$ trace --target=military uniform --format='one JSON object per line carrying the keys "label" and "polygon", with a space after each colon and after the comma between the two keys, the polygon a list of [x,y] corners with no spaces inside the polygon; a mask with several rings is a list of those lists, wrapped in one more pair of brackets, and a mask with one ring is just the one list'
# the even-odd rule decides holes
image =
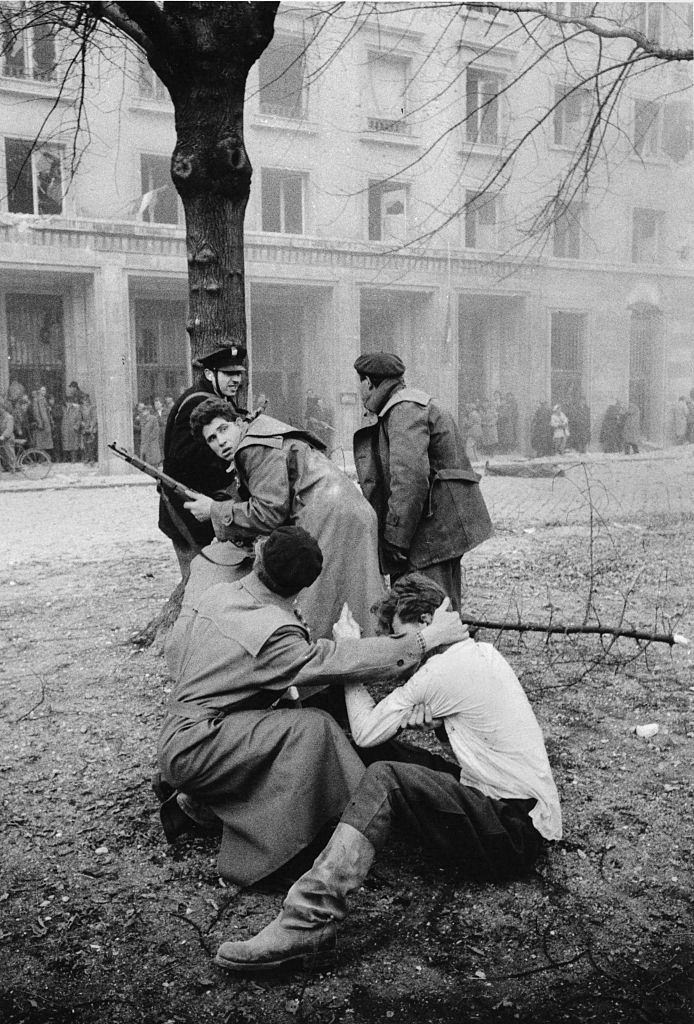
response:
{"label": "military uniform", "polygon": [[221,876],[246,886],[281,867],[314,839],[325,825],[339,818],[362,777],[364,765],[333,718],[319,709],[267,708],[291,684],[298,687],[402,679],[420,664],[420,650],[416,636],[386,637],[357,641],[310,643],[307,631],[295,615],[291,601],[268,591],[254,573],[235,583],[220,583],[194,596],[188,620],[177,624],[165,647],[168,666],[177,683],[159,738],[158,755],[162,774],[169,784],[195,797],[215,812],[224,824],[218,866]]}
{"label": "military uniform", "polygon": [[324,557],[323,570],[314,584],[300,594],[301,609],[314,637],[330,637],[332,626],[339,616],[343,603],[347,602],[364,635],[374,634],[370,607],[384,596],[384,583],[379,571],[377,521],[372,509],[352,481],[321,452],[322,443],[308,434],[268,416],[260,415],[248,427],[234,455],[240,495],[248,496],[244,501],[215,502],[212,506],[212,522],[216,536],[221,540],[268,534],[279,525],[288,524],[301,526],[317,540]]}
{"label": "military uniform", "polygon": [[[163,472],[194,490],[210,496],[228,488],[230,484],[226,463],[211,451],[205,443],[193,437],[190,428],[190,417],[197,406],[207,399],[223,397],[215,387],[215,383],[202,376],[197,383],[183,393],[171,408],[164,433]],[[210,543],[214,538],[214,530],[209,522],[199,523],[192,514],[183,508],[184,499],[162,491],[159,508],[158,528],[172,540],[183,569],[198,549]],[[242,346],[227,346],[199,359],[195,364],[204,369],[242,368],[246,353]],[[237,406],[231,399],[224,398],[239,417],[248,417],[247,411]]]}
{"label": "military uniform", "polygon": [[[378,516],[381,568],[394,579],[412,570],[422,571],[443,586],[455,609],[460,609],[460,560],[462,555],[491,535],[491,522],[479,488],[479,476],[473,471],[455,422],[449,413],[439,408],[424,391],[405,386],[400,377],[382,377],[367,408],[377,418],[356,432],[354,438],[355,463],[361,489]],[[378,369],[388,353],[379,353],[359,358],[355,365],[359,373],[369,375],[370,357]]]}

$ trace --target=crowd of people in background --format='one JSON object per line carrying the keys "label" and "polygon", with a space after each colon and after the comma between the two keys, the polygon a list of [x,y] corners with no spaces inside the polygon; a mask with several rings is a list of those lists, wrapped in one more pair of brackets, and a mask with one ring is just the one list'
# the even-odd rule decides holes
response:
{"label": "crowd of people in background", "polygon": [[[95,464],[98,457],[97,411],[89,395],[73,380],[59,400],[43,385],[28,392],[22,384],[13,379],[4,400],[0,399],[0,471],[13,469],[15,446],[37,448],[47,453],[54,462],[79,462]],[[519,409],[514,393],[497,391],[491,397],[464,404],[459,422],[468,458],[472,461],[520,450]],[[541,401],[532,418],[529,437],[532,454],[539,457],[550,457],[567,451],[586,452],[591,440],[591,412],[584,394],[571,391],[565,403]],[[166,422],[175,399],[170,395],[136,403],[133,412],[134,449],[143,460],[156,467],[162,464]],[[600,429],[599,440],[602,451],[609,453],[638,453],[641,445],[641,413],[636,401],[625,405],[617,398],[607,407]],[[304,426],[331,450],[335,443],[334,415],[329,403],[309,388],[306,397]],[[676,445],[694,443],[694,391],[693,387],[687,396],[681,395],[674,405],[672,426]],[[260,412],[267,412],[268,399],[263,395],[258,398]]]}
{"label": "crowd of people in background", "polygon": [[497,389],[490,398],[486,397],[477,402],[465,403],[459,418],[459,428],[465,441],[466,453],[470,461],[479,461],[482,457],[511,452],[518,448],[519,440],[519,409],[515,396],[509,391],[504,394]]}
{"label": "crowd of people in background", "polygon": [[174,398],[168,395],[163,398],[155,396],[150,403],[141,401],[135,407],[133,413],[133,426],[134,448],[139,457],[150,465],[158,468],[163,463],[164,437],[168,415],[174,404]]}
{"label": "crowd of people in background", "polygon": [[15,467],[15,447],[33,448],[43,451],[55,462],[73,462],[96,463],[98,455],[98,437],[97,412],[89,394],[82,390],[76,380],[71,382],[63,395],[56,399],[44,384],[28,392],[19,381],[11,380],[4,400],[0,402],[0,469],[11,472]]}

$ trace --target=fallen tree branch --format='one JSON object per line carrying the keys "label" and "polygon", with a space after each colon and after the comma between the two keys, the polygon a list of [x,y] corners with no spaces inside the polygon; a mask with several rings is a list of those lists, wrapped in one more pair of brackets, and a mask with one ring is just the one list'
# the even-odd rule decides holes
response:
{"label": "fallen tree branch", "polygon": [[527,632],[538,632],[548,634],[568,635],[579,634],[604,635],[657,643],[666,643],[671,646],[678,645],[688,646],[689,642],[687,638],[680,634],[672,633],[660,633],[643,630],[617,628],[599,625],[592,626],[579,624],[544,623],[534,622],[523,623],[519,622],[479,620],[466,618],[462,620],[466,625],[475,629],[487,629],[499,632],[510,631],[522,633]]}

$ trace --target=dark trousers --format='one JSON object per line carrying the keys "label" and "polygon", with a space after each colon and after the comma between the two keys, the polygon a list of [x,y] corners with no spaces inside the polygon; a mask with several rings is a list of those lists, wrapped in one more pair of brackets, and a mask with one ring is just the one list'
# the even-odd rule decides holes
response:
{"label": "dark trousers", "polygon": [[453,610],[461,611],[461,558],[456,558],[440,562],[415,570],[410,566],[403,572],[390,575],[391,585],[399,578],[407,573],[414,571],[420,572],[439,585],[450,599]]}
{"label": "dark trousers", "polygon": [[340,820],[361,832],[379,852],[383,848],[394,826],[404,831],[408,838],[416,838],[423,847],[438,860],[456,867],[467,876],[479,880],[501,880],[525,873],[532,867],[544,842],[533,825],[528,813],[536,803],[534,799],[495,799],[485,796],[475,789],[462,785],[449,774],[413,764],[381,761],[370,765]]}

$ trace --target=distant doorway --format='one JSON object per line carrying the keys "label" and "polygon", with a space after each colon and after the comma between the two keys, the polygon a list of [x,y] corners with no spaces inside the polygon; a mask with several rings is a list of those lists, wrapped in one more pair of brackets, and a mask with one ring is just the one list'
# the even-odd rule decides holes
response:
{"label": "distant doorway", "polygon": [[551,314],[551,398],[552,404],[560,403],[565,410],[573,405],[584,391],[585,340],[586,324],[585,314],[572,312],[558,311]]}
{"label": "distant doorway", "polygon": [[656,307],[643,307],[632,310],[630,325],[629,366],[629,402],[637,405],[640,411],[641,432],[646,437],[657,437],[659,393],[658,385],[661,378],[660,356],[663,327],[662,313]]}
{"label": "distant doorway", "polygon": [[22,384],[28,393],[45,385],[49,394],[60,401],[65,391],[65,355],[63,298],[59,295],[10,293],[5,296],[8,345],[9,381],[15,380]]}

